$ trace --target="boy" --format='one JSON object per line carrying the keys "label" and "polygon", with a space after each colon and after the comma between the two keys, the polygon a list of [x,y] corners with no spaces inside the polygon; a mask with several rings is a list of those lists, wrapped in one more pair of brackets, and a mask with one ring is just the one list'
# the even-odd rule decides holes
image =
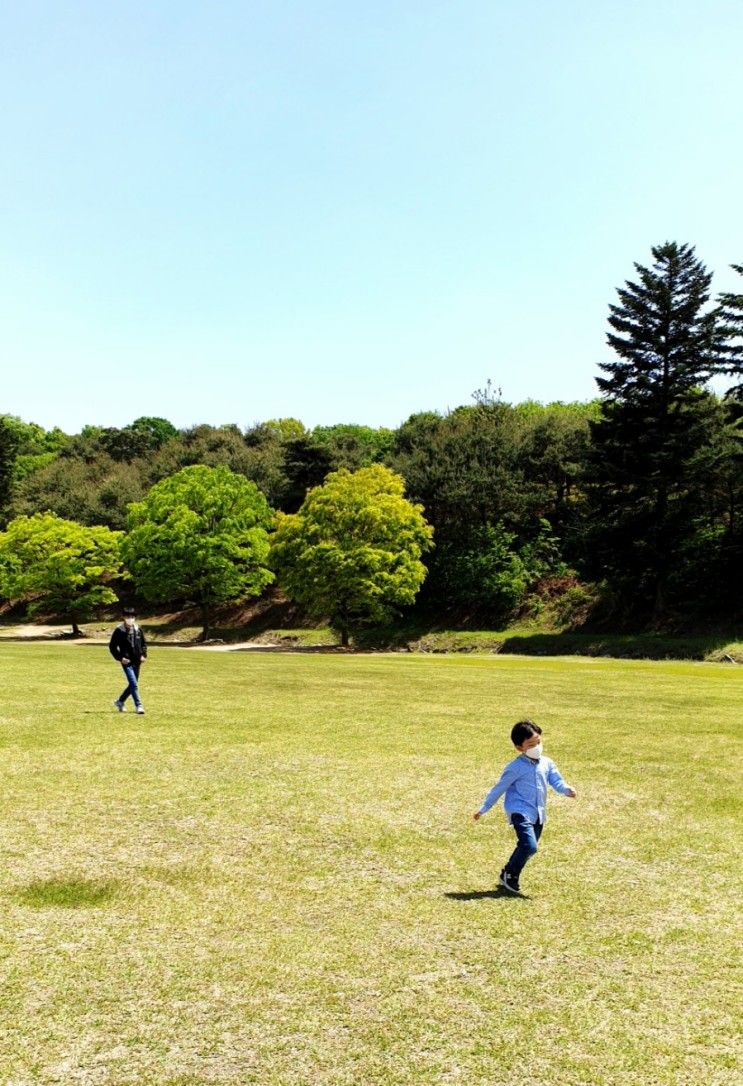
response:
{"label": "boy", "polygon": [[520,754],[505,767],[499,780],[486,796],[479,811],[473,815],[476,821],[492,807],[503,794],[505,812],[517,835],[517,845],[500,874],[499,883],[507,892],[520,893],[519,877],[525,864],[537,851],[537,846],[546,818],[547,783],[560,794],[575,798],[577,792],[565,783],[553,761],[542,754],[541,727],[527,719],[515,724],[511,732],[511,740]]}
{"label": "boy", "polygon": [[139,696],[138,680],[141,663],[147,658],[147,647],[144,635],[137,623],[135,608],[125,606],[122,610],[122,623],[115,628],[110,640],[109,649],[113,657],[122,665],[128,684],[124,691],[113,703],[119,712],[125,712],[126,708],[124,703],[130,694],[133,699],[137,714],[144,715],[145,711]]}

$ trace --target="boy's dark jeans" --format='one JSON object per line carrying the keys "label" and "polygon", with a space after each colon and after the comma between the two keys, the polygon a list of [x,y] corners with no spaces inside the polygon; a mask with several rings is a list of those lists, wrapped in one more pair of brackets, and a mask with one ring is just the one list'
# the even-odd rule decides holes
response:
{"label": "boy's dark jeans", "polygon": [[526,816],[516,813],[511,816],[511,821],[517,836],[518,842],[510,858],[505,866],[505,870],[517,880],[526,863],[537,851],[538,843],[543,827],[542,823],[532,823]]}
{"label": "boy's dark jeans", "polygon": [[127,665],[121,664],[128,682],[128,685],[118,699],[122,704],[131,695],[137,708],[141,707],[141,702],[138,689],[138,683],[140,663],[136,662]]}

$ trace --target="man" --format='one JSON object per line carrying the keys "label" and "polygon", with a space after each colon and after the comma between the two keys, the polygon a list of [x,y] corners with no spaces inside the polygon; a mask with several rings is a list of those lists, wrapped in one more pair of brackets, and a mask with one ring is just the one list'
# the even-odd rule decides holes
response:
{"label": "man", "polygon": [[136,610],[131,607],[123,607],[122,612],[122,623],[115,628],[110,639],[109,648],[112,655],[121,665],[124,671],[128,685],[120,696],[112,702],[119,712],[126,712],[125,701],[131,695],[135,705],[137,714],[144,715],[145,711],[140,699],[138,685],[140,666],[147,656],[147,647],[144,635],[136,621]]}

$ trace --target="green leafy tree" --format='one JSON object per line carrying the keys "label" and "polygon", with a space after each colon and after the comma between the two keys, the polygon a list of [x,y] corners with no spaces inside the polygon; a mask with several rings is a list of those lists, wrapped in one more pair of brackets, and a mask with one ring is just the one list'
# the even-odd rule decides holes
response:
{"label": "green leafy tree", "polygon": [[285,482],[282,493],[281,504],[281,512],[294,513],[300,508],[309,489],[321,485],[331,470],[330,452],[327,446],[318,442],[310,434],[287,441],[284,446],[283,474]]}
{"label": "green leafy tree", "polygon": [[7,417],[0,415],[0,516],[8,505],[12,491],[19,446],[18,435]]}
{"label": "green leafy tree", "polygon": [[[427,562],[430,571],[421,595],[420,606],[433,614],[445,610],[463,617],[472,615],[474,596],[488,613],[500,613],[508,592],[479,593],[472,586],[478,574],[478,553],[489,568],[517,569],[519,549],[537,538],[544,518],[560,527],[571,520],[577,471],[573,461],[581,447],[580,433],[587,434],[587,421],[574,413],[567,428],[575,437],[565,437],[563,449],[557,449],[558,435],[562,441],[562,427],[543,428],[543,436],[537,436],[537,423],[548,411],[539,404],[525,413],[500,400],[489,388],[476,394],[476,405],[457,408],[443,417],[431,412],[414,415],[397,430],[390,464],[404,477],[410,498],[422,503],[435,532],[436,551]],[[510,583],[516,587],[519,580],[515,574]]]}
{"label": "green leafy tree", "polygon": [[0,419],[16,434],[19,455],[35,455],[49,453],[59,453],[71,439],[57,427],[47,432],[40,424],[32,422],[28,423],[16,416],[7,414],[0,415]]}
{"label": "green leafy tree", "polygon": [[716,311],[707,309],[711,277],[690,246],[667,243],[652,249],[653,266],[635,265],[639,279],[618,290],[619,302],[610,306],[608,342],[619,358],[599,366],[605,375],[596,379],[603,398],[602,418],[592,426],[594,525],[591,550],[596,573],[606,575],[628,615],[661,621],[666,614],[666,585],[691,524],[698,489],[697,462],[711,435],[710,394],[704,391],[707,380],[725,363],[725,334]]}
{"label": "green leafy tree", "polygon": [[196,465],[205,465],[211,467],[223,466],[236,473],[252,478],[250,473],[252,465],[250,453],[239,427],[231,424],[220,426],[198,425],[183,431],[163,444],[151,457],[148,469],[148,477],[153,483],[172,475],[185,467]]}
{"label": "green leafy tree", "polygon": [[307,432],[306,428],[300,420],[292,417],[282,417],[284,418],[271,419],[260,425],[273,432],[278,436],[281,441],[287,441],[306,436]]}
{"label": "green leafy tree", "polygon": [[275,577],[267,567],[269,548],[268,531],[273,522],[273,514],[264,496],[253,483],[222,466],[195,465],[184,469],[154,485],[142,501],[130,505],[128,523],[129,531],[122,543],[123,559],[142,595],[153,602],[193,599],[201,606],[204,639],[208,636],[211,615],[215,606],[258,596]]}
{"label": "green leafy tree", "polygon": [[394,431],[384,428],[377,429],[357,424],[337,424],[332,426],[315,427],[312,432],[313,441],[326,450],[332,471],[345,468],[352,472],[382,461],[391,453],[394,439]]}
{"label": "green leafy tree", "polygon": [[87,458],[102,452],[115,461],[129,463],[148,456],[178,436],[178,431],[166,418],[143,416],[124,428],[103,428],[87,426],[72,442],[68,448],[68,455],[78,457]]}
{"label": "green leafy tree", "polygon": [[332,467],[329,447],[310,434],[298,420],[287,418],[257,424],[245,432],[244,439],[250,458],[243,472],[258,485],[268,497],[272,505],[283,512],[294,513],[299,509],[309,488],[321,484]]}
{"label": "green leafy tree", "polygon": [[155,416],[143,416],[134,420],[125,430],[145,440],[147,450],[159,449],[164,444],[178,436],[178,430],[170,421],[164,418]]}
{"label": "green leafy tree", "polygon": [[404,498],[404,481],[387,467],[375,465],[352,473],[344,469],[329,475],[323,485],[310,490],[297,515],[279,515],[277,529],[272,541],[271,562],[285,591],[315,615],[329,616],[331,624],[340,634],[342,645],[348,645],[350,634],[365,624],[387,621],[399,606],[412,604],[427,572],[420,558],[432,545],[433,531],[424,518],[422,508]]}
{"label": "green leafy tree", "polygon": [[12,498],[19,484],[28,476],[54,460],[69,439],[58,427],[49,432],[36,423],[26,423],[16,415],[0,415],[0,513],[4,512],[6,518],[13,517]]}
{"label": "green leafy tree", "polygon": [[590,421],[600,418],[601,409],[597,400],[587,403],[555,403],[544,405],[528,401],[513,408],[520,423],[519,446],[519,467],[530,498],[530,506],[548,520],[554,528],[561,529],[575,518],[582,503],[582,485],[590,439]]}
{"label": "green leafy tree", "polygon": [[127,506],[143,497],[147,489],[143,476],[144,461],[131,463],[116,461],[100,449],[96,455],[91,457],[69,457],[64,453],[17,480],[9,508],[12,515],[30,515],[38,511],[51,511],[62,517],[89,525],[104,525],[115,530],[122,530],[126,526]]}
{"label": "green leafy tree", "polygon": [[458,539],[482,526],[502,521],[510,527],[524,514],[524,485],[518,461],[519,443],[519,424],[511,405],[499,402],[459,407],[445,416],[429,412],[414,415],[396,431],[391,466],[404,477],[407,489],[413,499],[422,503],[436,531],[437,545],[444,537]]}
{"label": "green leafy tree", "polygon": [[[258,486],[267,497],[272,507],[286,511],[285,501],[288,483],[286,472],[286,453],[287,445],[298,441],[303,444],[307,439],[306,435],[292,436],[297,428],[291,424],[297,420],[274,420],[267,423],[259,423],[246,430],[243,439],[243,459],[240,470]],[[287,422],[286,428],[281,424]]]}
{"label": "green leafy tree", "polygon": [[502,524],[482,527],[463,544],[457,547],[447,543],[448,552],[440,567],[444,590],[460,612],[464,607],[469,618],[476,615],[494,622],[507,622],[540,580],[573,574],[560,559],[557,544],[546,521],[541,521],[539,535],[531,542],[520,545],[515,533],[506,531]]}
{"label": "green leafy tree", "polygon": [[29,517],[23,516],[11,521],[6,531],[0,534],[0,591],[7,599],[29,602],[29,615],[42,609],[69,617],[74,635],[80,635],[79,622],[89,617],[100,606],[115,602],[117,596],[108,583],[120,573],[120,534],[103,527],[86,527],[50,513],[39,513]]}

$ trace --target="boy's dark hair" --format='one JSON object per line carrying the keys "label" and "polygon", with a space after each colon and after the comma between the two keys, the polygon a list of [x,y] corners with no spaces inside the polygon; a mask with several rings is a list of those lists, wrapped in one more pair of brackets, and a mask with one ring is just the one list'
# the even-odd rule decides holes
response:
{"label": "boy's dark hair", "polygon": [[126,617],[130,616],[135,617],[136,615],[136,609],[130,606],[122,607],[121,615]]}
{"label": "boy's dark hair", "polygon": [[516,723],[511,730],[511,737],[512,743],[516,746],[520,746],[527,740],[536,735],[542,735],[542,728],[529,719],[525,719]]}

